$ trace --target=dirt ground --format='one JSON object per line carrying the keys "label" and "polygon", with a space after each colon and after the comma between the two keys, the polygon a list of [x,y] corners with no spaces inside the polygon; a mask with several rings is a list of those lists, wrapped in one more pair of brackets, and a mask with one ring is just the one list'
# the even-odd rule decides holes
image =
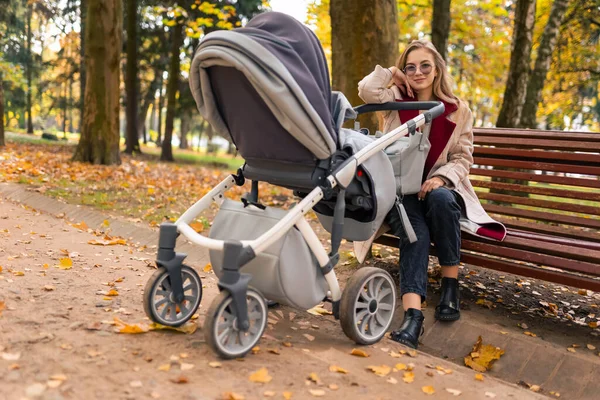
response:
{"label": "dirt ground", "polygon": [[[116,333],[115,318],[126,323],[147,325],[142,304],[143,287],[154,270],[155,249],[137,247],[133,244],[104,246],[91,245],[87,242],[103,238],[73,226],[63,219],[41,213],[0,198],[0,349],[0,399],[133,399],[160,398],[203,399],[232,398],[353,398],[386,399],[430,397],[424,391],[430,386],[436,391],[435,398],[453,398],[452,390],[462,392],[462,398],[481,399],[486,397],[523,399],[540,398],[537,394],[509,385],[486,376],[483,382],[475,380],[475,372],[421,353],[392,358],[390,352],[402,353],[407,350],[386,339],[375,345],[362,348],[371,356],[366,358],[349,355],[354,346],[343,334],[338,322],[330,316],[314,316],[303,311],[280,307],[271,311],[269,325],[259,345],[260,351],[241,360],[220,361],[207,346],[201,329],[205,311],[217,292],[215,275],[201,271],[203,266],[195,266],[203,280],[205,295],[195,321],[198,330],[190,334],[161,330],[138,334]],[[394,370],[384,377],[377,376],[366,367],[386,365],[392,367],[401,362],[414,370],[414,383],[403,383],[404,371]],[[265,367],[272,379],[269,383],[252,383],[249,375]],[[435,373],[434,365],[452,371],[447,374]],[[347,373],[329,371],[332,364],[345,369]],[[72,267],[60,263],[63,258],[72,259]]]}

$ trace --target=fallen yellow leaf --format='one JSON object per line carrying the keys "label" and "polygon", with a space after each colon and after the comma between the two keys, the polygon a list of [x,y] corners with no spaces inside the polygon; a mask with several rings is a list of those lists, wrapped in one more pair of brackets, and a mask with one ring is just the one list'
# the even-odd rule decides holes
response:
{"label": "fallen yellow leaf", "polygon": [[542,388],[538,385],[532,385],[530,386],[530,390],[531,390],[535,392],[539,392],[541,389]]}
{"label": "fallen yellow leaf", "polygon": [[538,336],[534,333],[527,331],[525,331],[524,334],[528,336],[535,337],[536,337]]}
{"label": "fallen yellow leaf", "polygon": [[566,349],[569,350],[567,351],[574,353],[576,353],[576,349],[572,347],[570,347]]}
{"label": "fallen yellow leaf", "polygon": [[394,352],[395,351],[391,351],[389,354],[391,357],[396,358],[401,358],[402,356],[402,354]]}
{"label": "fallen yellow leaf", "polygon": [[420,389],[426,394],[431,395],[435,393],[435,389],[431,386],[424,386]]}
{"label": "fallen yellow leaf", "polygon": [[16,276],[23,276],[25,275],[24,272],[20,271],[13,271],[13,275]]}
{"label": "fallen yellow leaf", "polygon": [[72,224],[72,226],[78,229],[85,230],[87,230],[89,228],[85,222],[83,221],[80,223],[76,224]]}
{"label": "fallen yellow leaf", "polygon": [[390,367],[386,365],[382,365],[380,366],[368,366],[367,369],[373,372],[375,375],[384,377],[388,375],[391,371],[391,367]]}
{"label": "fallen yellow leaf", "polygon": [[350,354],[355,356],[364,357],[369,357],[369,354],[362,350],[354,348],[351,352]]}
{"label": "fallen yellow leaf", "polygon": [[310,373],[307,379],[313,382],[318,384],[320,381],[316,373]]}
{"label": "fallen yellow leaf", "polygon": [[404,372],[403,377],[403,381],[406,383],[412,383],[414,380],[414,372],[406,371],[408,372]]}
{"label": "fallen yellow leaf", "polygon": [[46,291],[52,291],[56,289],[52,286],[50,285],[46,285],[42,288]]}
{"label": "fallen yellow leaf", "polygon": [[271,382],[272,378],[269,374],[267,369],[263,367],[251,374],[249,378],[250,381],[256,383],[266,383]]}
{"label": "fallen yellow leaf", "polygon": [[195,365],[190,363],[180,363],[180,367],[181,371],[185,371],[193,369]]}
{"label": "fallen yellow leaf", "polygon": [[112,289],[105,295],[108,296],[117,296],[119,295],[117,290],[113,289]]}
{"label": "fallen yellow leaf", "polygon": [[110,222],[109,221],[105,219],[102,224],[104,227],[108,227],[110,226]]}
{"label": "fallen yellow leaf", "polygon": [[207,273],[211,272],[212,270],[212,266],[209,262],[208,265],[207,263],[203,269],[204,272]]}
{"label": "fallen yellow leaf", "polygon": [[188,225],[198,233],[201,233],[204,229],[204,224],[196,222],[195,223],[191,223]]}
{"label": "fallen yellow leaf", "polygon": [[597,348],[593,345],[589,344],[588,343],[586,347],[590,350],[594,350]]}
{"label": "fallen yellow leaf", "polygon": [[198,327],[196,323],[192,321],[188,321],[188,322],[181,326],[177,327],[165,326],[161,324],[154,322],[149,325],[149,330],[171,330],[179,332],[188,334],[192,334],[196,331]]}
{"label": "fallen yellow leaf", "polygon": [[471,353],[464,358],[464,364],[478,372],[485,372],[490,369],[494,361],[500,358],[504,354],[504,350],[501,349],[488,344],[483,344],[481,335],[479,337],[472,349]]}
{"label": "fallen yellow leaf", "polygon": [[72,259],[71,259],[67,257],[65,258],[61,258],[59,261],[59,263],[58,267],[63,270],[67,270],[72,268],[73,264]]}
{"label": "fallen yellow leaf", "polygon": [[189,381],[189,380],[186,376],[182,375],[172,378],[170,378],[170,381],[174,383],[181,384],[188,383]]}
{"label": "fallen yellow leaf", "polygon": [[258,346],[256,346],[251,349],[252,354],[256,354],[260,351],[260,347]]}
{"label": "fallen yellow leaf", "polygon": [[329,387],[329,389],[334,391],[339,389],[339,386],[335,384],[331,384],[327,387]]}
{"label": "fallen yellow leaf", "polygon": [[348,372],[347,370],[338,366],[332,365],[329,367],[329,371],[334,372],[342,373],[343,374],[347,374]]}
{"label": "fallen yellow leaf", "polygon": [[167,372],[170,371],[171,365],[172,364],[163,364],[158,367],[158,370]]}
{"label": "fallen yellow leaf", "polygon": [[283,396],[285,400],[290,400],[292,398],[293,394],[292,392],[283,392]]}
{"label": "fallen yellow leaf", "polygon": [[117,317],[114,317],[114,322],[118,325],[117,330],[118,333],[135,334],[148,332],[150,330],[147,326],[139,324],[134,324],[130,325],[121,320]]}
{"label": "fallen yellow leaf", "polygon": [[324,390],[316,389],[312,389],[308,391],[310,392],[310,394],[314,397],[322,397],[325,395],[325,391]]}
{"label": "fallen yellow leaf", "polygon": [[397,384],[398,381],[393,377],[389,377],[387,380],[387,382],[393,384]]}
{"label": "fallen yellow leaf", "polygon": [[588,326],[593,329],[596,329],[598,326],[598,322],[596,321],[592,321],[588,323]]}
{"label": "fallen yellow leaf", "polygon": [[213,368],[221,368],[222,364],[220,362],[212,361],[214,362],[209,362],[209,366]]}
{"label": "fallen yellow leaf", "polygon": [[264,397],[274,397],[276,394],[276,392],[272,391],[265,391],[263,394]]}
{"label": "fallen yellow leaf", "polygon": [[333,313],[332,312],[324,308],[323,307],[322,305],[318,305],[306,311],[309,313],[315,315],[330,315]]}
{"label": "fallen yellow leaf", "polygon": [[236,392],[225,392],[224,394],[223,392],[222,399],[225,400],[244,400],[245,398],[243,395],[235,393]]}
{"label": "fallen yellow leaf", "polygon": [[448,388],[446,388],[446,391],[455,396],[459,396],[463,393],[459,390]]}
{"label": "fallen yellow leaf", "polygon": [[395,366],[396,369],[399,370],[405,370],[407,369],[407,365],[402,363],[397,363]]}
{"label": "fallen yellow leaf", "polygon": [[479,381],[483,381],[484,379],[484,375],[480,374],[476,374],[475,377],[475,379]]}

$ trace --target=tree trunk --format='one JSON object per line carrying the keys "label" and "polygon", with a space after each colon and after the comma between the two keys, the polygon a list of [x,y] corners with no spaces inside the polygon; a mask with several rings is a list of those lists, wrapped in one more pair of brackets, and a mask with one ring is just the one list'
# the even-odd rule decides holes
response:
{"label": "tree trunk", "polygon": [[32,108],[32,62],[33,60],[31,48],[32,46],[32,26],[33,3],[29,2],[27,4],[27,23],[26,30],[27,40],[26,47],[27,51],[26,66],[27,92],[27,134],[33,134],[32,114],[31,116]]}
{"label": "tree trunk", "polygon": [[162,145],[162,112],[164,105],[164,98],[163,93],[164,83],[164,79],[161,72],[160,78],[159,91],[158,105],[157,110],[158,115],[157,126],[157,139],[156,143],[160,146]]}
{"label": "tree trunk", "polygon": [[495,126],[499,127],[514,128],[519,126],[521,114],[527,90],[527,83],[529,77],[531,54],[533,30],[535,19],[536,0],[518,0],[516,4],[514,28],[509,72],[503,99],[503,103]]}
{"label": "tree trunk", "polygon": [[4,120],[4,99],[3,80],[2,71],[0,71],[0,147],[4,147],[5,145],[5,141]]}
{"label": "tree trunk", "polygon": [[126,110],[127,127],[126,136],[126,147],[125,154],[141,153],[139,141],[138,116],[137,69],[137,0],[127,0],[127,44],[126,48],[127,52],[126,79],[126,99],[127,97]]}
{"label": "tree trunk", "polygon": [[67,125],[67,121],[68,117],[67,114],[67,92],[68,94],[67,86],[68,82],[66,80],[61,86],[62,97],[63,119],[63,138],[66,138]]}
{"label": "tree trunk", "polygon": [[147,137],[146,122],[150,105],[154,102],[155,84],[156,80],[152,82],[144,98],[138,119],[138,137],[143,137],[143,143],[146,144],[147,142]]}
{"label": "tree trunk", "polygon": [[536,117],[539,103],[542,101],[542,94],[547,74],[551,64],[552,58],[552,54],[556,46],[559,34],[559,29],[566,10],[570,0],[554,0],[550,13],[548,21],[543,32],[537,54],[535,65],[528,83],[526,97],[521,117],[520,126],[524,128],[537,128],[537,122]]}
{"label": "tree trunk", "polygon": [[214,149],[212,141],[214,134],[212,126],[210,123],[207,123],[207,131],[206,129],[207,137],[206,154],[211,154],[213,153],[215,149]]}
{"label": "tree trunk", "polygon": [[81,28],[80,37],[80,94],[79,103],[80,117],[78,130],[81,134],[82,130],[83,122],[84,102],[86,83],[85,56],[85,36],[87,8],[87,0],[80,0],[80,24]]}
{"label": "tree trunk", "polygon": [[122,35],[123,12],[121,0],[88,0],[88,10],[86,24],[86,66],[88,81],[86,82],[85,103],[81,137],[72,160],[108,165],[120,163],[119,144],[119,85],[120,81],[119,66]]}
{"label": "tree trunk", "polygon": [[451,0],[434,0],[433,5],[432,28],[432,42],[441,55],[443,59],[447,61],[447,56],[448,40],[451,20],[450,7]]}
{"label": "tree trunk", "polygon": [[165,124],[165,131],[164,140],[162,144],[161,161],[174,161],[171,142],[172,138],[175,114],[176,109],[177,93],[179,86],[180,62],[180,49],[183,43],[183,26],[178,23],[173,27],[171,62],[170,61],[169,77],[167,87],[167,112]]}
{"label": "tree trunk", "polygon": [[180,134],[180,142],[179,149],[188,149],[189,148],[187,137],[190,130],[191,120],[192,118],[191,111],[187,110],[182,113],[181,117]]}
{"label": "tree trunk", "polygon": [[[397,0],[330,0],[333,89],[343,92],[348,98],[351,104],[358,105],[362,103],[358,96],[357,87],[360,80],[372,71],[377,64],[387,67],[394,65],[398,56],[398,39]],[[374,112],[360,117],[361,124],[372,130],[378,128],[378,119]]]}
{"label": "tree trunk", "polygon": [[70,74],[70,76],[68,82],[68,104],[67,102],[68,108],[69,131],[71,133],[75,132],[74,131],[73,108],[73,74]]}

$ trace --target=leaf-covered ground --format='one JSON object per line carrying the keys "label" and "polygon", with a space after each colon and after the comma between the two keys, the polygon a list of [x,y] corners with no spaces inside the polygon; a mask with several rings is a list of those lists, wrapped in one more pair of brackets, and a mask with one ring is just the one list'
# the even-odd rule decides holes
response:
{"label": "leaf-covered ground", "polygon": [[[73,146],[65,146],[19,143],[9,143],[0,154],[0,182],[15,182],[29,184],[37,187],[38,192],[76,204],[88,205],[136,219],[144,220],[154,226],[165,220],[174,220],[186,209],[234,171],[189,163],[182,164],[168,163],[159,163],[156,155],[130,156],[122,154],[122,163],[118,166],[100,166],[71,161]],[[262,202],[267,205],[284,205],[292,199],[291,191],[261,183],[259,188]],[[237,198],[250,190],[249,183],[241,187],[235,187],[226,193],[226,197]],[[201,218],[200,222],[208,226],[208,217]]]}

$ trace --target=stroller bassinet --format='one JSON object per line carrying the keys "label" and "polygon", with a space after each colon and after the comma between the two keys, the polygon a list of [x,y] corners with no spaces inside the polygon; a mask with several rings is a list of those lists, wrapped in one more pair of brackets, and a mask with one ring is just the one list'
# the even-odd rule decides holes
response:
{"label": "stroller bassinet", "polygon": [[[207,341],[222,357],[231,358],[246,354],[259,339],[266,324],[265,296],[298,307],[311,307],[326,298],[332,302],[335,317],[340,318],[345,333],[356,342],[365,344],[377,342],[389,327],[395,305],[395,285],[388,273],[374,268],[363,268],[351,278],[342,294],[333,269],[339,258],[337,253],[342,237],[352,240],[365,240],[375,233],[393,204],[396,196],[394,170],[383,150],[402,136],[429,122],[443,111],[441,103],[426,104],[427,108],[436,107],[377,140],[341,126],[345,119],[358,115],[341,93],[331,92],[326,61],[319,43],[312,31],[287,15],[272,12],[259,15],[241,29],[214,32],[203,38],[194,56],[190,73],[190,86],[201,115],[221,134],[230,136],[246,163],[237,173],[227,178],[184,213],[175,224],[161,224],[157,263],[160,268],[147,284],[144,299],[146,312],[151,319],[166,325],[180,325],[189,319],[199,304],[202,292],[199,278],[192,268],[182,265],[185,255],[174,252],[177,235],[182,233],[192,242],[208,248],[221,293],[213,302],[207,314],[205,330]],[[266,208],[258,202],[258,180],[292,189],[302,200],[288,212]],[[221,206],[208,238],[193,231],[189,225],[213,200]],[[329,255],[304,217],[311,210],[315,211],[324,227],[333,234]],[[234,185],[243,185],[246,178],[252,180],[252,191],[242,203],[224,199],[223,193]]]}

